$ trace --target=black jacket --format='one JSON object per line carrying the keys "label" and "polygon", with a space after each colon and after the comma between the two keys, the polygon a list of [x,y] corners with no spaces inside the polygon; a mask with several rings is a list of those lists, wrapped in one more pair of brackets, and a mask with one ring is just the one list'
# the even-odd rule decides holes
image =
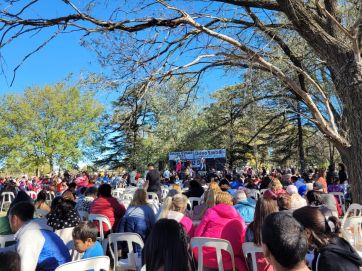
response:
{"label": "black jacket", "polygon": [[354,250],[348,242],[342,238],[336,237],[332,243],[320,249],[319,252],[315,252],[315,256],[313,260],[312,267],[312,271],[360,271],[359,267],[362,266],[362,260],[358,253]]}

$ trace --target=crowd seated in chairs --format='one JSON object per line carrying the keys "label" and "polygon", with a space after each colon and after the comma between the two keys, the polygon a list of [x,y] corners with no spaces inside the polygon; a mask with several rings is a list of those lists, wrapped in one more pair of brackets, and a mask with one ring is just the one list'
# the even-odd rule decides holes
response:
{"label": "crowd seated in chairs", "polygon": [[[234,270],[265,271],[294,269],[302,271],[309,270],[305,264],[304,257],[312,270],[358,270],[362,265],[362,239],[361,235],[362,215],[362,205],[352,204],[348,207],[348,196],[337,181],[328,187],[330,193],[326,193],[322,170],[313,181],[308,174],[298,177],[289,173],[283,174],[273,173],[260,178],[248,172],[234,176],[210,177],[207,185],[197,180],[162,185],[155,179],[151,191],[147,191],[147,179],[144,188],[137,184],[127,186],[125,181],[100,184],[81,188],[77,185],[87,183],[83,175],[82,180],[66,187],[61,180],[59,188],[50,182],[43,185],[33,185],[31,190],[20,190],[12,184],[0,196],[2,209],[8,210],[8,216],[0,218],[0,267],[6,255],[19,265],[19,269],[14,266],[12,270],[32,270],[43,268],[47,270],[111,270],[155,270],[164,269],[185,271],[194,270]],[[49,260],[45,252],[55,254],[49,265],[44,264]],[[32,250],[22,250],[24,246],[35,246]],[[23,216],[31,209],[36,214]],[[33,254],[43,248],[38,257]],[[20,189],[27,188],[24,181]],[[342,223],[337,219],[343,215]],[[15,250],[10,254],[4,250]],[[306,248],[311,250],[306,255]],[[158,176],[155,171],[154,178]]]}

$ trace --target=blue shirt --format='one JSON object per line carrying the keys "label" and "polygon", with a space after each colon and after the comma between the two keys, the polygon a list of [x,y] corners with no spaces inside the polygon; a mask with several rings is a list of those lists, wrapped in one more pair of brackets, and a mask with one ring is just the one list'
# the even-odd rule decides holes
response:
{"label": "blue shirt", "polygon": [[91,258],[93,257],[104,256],[104,254],[103,249],[101,245],[97,240],[94,245],[88,248],[85,252],[82,258],[83,259]]}

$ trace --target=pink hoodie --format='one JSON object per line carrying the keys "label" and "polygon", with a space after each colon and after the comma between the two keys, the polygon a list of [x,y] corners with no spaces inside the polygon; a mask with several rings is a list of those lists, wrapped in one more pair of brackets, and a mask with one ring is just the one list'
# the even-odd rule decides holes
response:
{"label": "pink hoodie", "polygon": [[[246,225],[244,221],[232,206],[224,204],[219,204],[206,211],[200,223],[195,231],[194,237],[206,237],[226,239],[231,243],[234,253],[236,268],[240,271],[247,271],[245,260],[242,253],[242,242],[243,244],[246,230]],[[215,248],[203,248],[203,261],[205,266],[211,268],[218,268]],[[223,265],[225,270],[232,269],[232,263],[231,258],[227,252],[222,251]],[[194,254],[197,259],[197,249],[194,249]]]}

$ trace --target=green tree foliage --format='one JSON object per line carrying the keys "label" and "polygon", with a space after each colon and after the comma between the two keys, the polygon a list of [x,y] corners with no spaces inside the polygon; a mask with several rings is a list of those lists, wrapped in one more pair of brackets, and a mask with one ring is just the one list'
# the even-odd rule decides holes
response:
{"label": "green tree foliage", "polygon": [[202,124],[202,119],[198,117],[197,100],[194,92],[189,92],[189,82],[188,78],[180,77],[163,84],[158,84],[144,91],[143,86],[135,86],[125,90],[119,99],[113,104],[114,113],[108,117],[108,122],[102,127],[104,136],[103,143],[98,150],[101,154],[102,158],[95,161],[97,165],[113,168],[134,166],[140,169],[150,162],[166,161],[168,158],[168,152],[194,149],[201,148],[203,146],[198,139],[193,137]]}
{"label": "green tree foliage", "polygon": [[98,119],[103,110],[102,106],[96,101],[91,93],[82,93],[77,87],[68,87],[61,83],[51,86],[29,88],[22,94],[15,94],[5,96],[0,103],[1,107],[0,116],[0,154],[5,167],[18,168],[22,170],[40,169],[43,166],[48,165],[53,170],[55,166],[62,168],[67,166],[76,164],[83,155],[83,150],[92,143],[92,134],[97,131],[99,126]]}

